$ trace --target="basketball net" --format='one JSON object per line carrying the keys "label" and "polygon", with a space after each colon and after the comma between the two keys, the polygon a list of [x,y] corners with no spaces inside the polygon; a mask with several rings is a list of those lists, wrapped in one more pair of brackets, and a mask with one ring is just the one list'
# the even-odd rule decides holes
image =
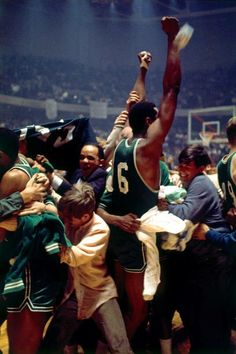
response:
{"label": "basketball net", "polygon": [[209,147],[210,144],[212,140],[215,135],[215,132],[200,132],[199,135],[202,141],[203,146]]}

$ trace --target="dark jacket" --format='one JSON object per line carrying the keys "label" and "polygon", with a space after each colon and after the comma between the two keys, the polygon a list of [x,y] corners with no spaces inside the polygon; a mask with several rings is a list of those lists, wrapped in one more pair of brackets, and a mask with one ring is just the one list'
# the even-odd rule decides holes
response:
{"label": "dark jacket", "polygon": [[98,167],[95,171],[86,178],[82,175],[82,170],[77,168],[68,180],[64,180],[63,182],[57,190],[57,194],[64,195],[67,191],[71,189],[72,185],[76,184],[79,180],[89,183],[92,187],[94,191],[97,205],[103,192],[105,188],[107,173],[107,172],[104,168]]}

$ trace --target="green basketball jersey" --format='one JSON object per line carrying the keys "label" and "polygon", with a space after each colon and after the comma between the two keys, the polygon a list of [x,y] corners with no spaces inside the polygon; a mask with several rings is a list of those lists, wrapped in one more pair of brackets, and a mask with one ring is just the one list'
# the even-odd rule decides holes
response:
{"label": "green basketball jersey", "polygon": [[20,160],[14,164],[14,165],[10,170],[16,169],[20,170],[24,172],[28,175],[29,179],[36,173],[39,172],[38,168],[34,168],[30,166],[27,160],[23,155],[19,154],[18,159]]}
{"label": "green basketball jersey", "polygon": [[236,185],[232,178],[232,160],[235,154],[235,152],[228,155],[225,155],[220,161],[217,166],[218,178],[221,189],[222,189],[225,201],[225,208],[227,212],[232,207],[236,208]]}
{"label": "green basketball jersey", "polygon": [[[101,197],[99,206],[108,211],[108,213],[121,216],[130,213],[136,214],[139,218],[147,211],[157,203],[158,191],[150,188],[145,182],[137,169],[136,160],[136,150],[139,140],[135,139],[129,145],[128,140],[123,139],[116,148],[113,160],[113,165],[112,174],[108,178],[111,183],[107,183],[106,189]],[[139,272],[144,271],[146,264],[144,246],[138,239],[135,233],[127,233],[120,228],[113,225],[109,225],[111,230],[108,252],[110,258],[119,260],[120,264],[124,267],[126,271]]]}
{"label": "green basketball jersey", "polygon": [[113,212],[118,215],[123,215],[131,212],[136,214],[139,217],[156,204],[158,191],[153,189],[148,186],[139,173],[136,163],[136,149],[140,139],[134,139],[129,145],[128,140],[122,140],[115,151],[113,167],[113,179],[112,183],[113,187]]}

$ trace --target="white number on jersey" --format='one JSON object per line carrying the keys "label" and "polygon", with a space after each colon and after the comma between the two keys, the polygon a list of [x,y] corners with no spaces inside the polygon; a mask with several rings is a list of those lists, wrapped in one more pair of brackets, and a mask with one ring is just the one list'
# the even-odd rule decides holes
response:
{"label": "white number on jersey", "polygon": [[126,162],[120,162],[118,165],[117,173],[118,179],[118,183],[120,192],[126,194],[129,192],[129,186],[128,181],[122,174],[123,171],[128,171],[128,166]]}

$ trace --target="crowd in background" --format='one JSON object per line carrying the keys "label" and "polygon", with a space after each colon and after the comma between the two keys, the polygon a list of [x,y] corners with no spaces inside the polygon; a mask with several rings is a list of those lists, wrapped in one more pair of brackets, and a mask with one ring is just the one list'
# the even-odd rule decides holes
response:
{"label": "crowd in background", "polygon": [[[2,55],[0,59],[0,94],[16,97],[30,98],[44,101],[50,97],[61,103],[71,103],[81,105],[88,105],[91,100],[107,102],[108,107],[122,107],[127,93],[130,89],[130,84],[133,80],[134,68],[124,67],[117,69],[110,66],[105,70],[91,67],[81,64],[57,59],[53,60],[39,57],[14,55]],[[228,70],[220,68],[194,72],[185,72],[178,100],[178,108],[188,109],[234,105],[236,101],[236,85],[234,81],[236,77],[236,64]],[[45,111],[28,107],[0,104],[1,118],[1,124],[14,128],[21,128],[30,124],[38,124],[47,121]],[[179,117],[175,121],[174,125],[165,142],[164,148],[170,168],[174,168],[176,164],[176,156],[187,143],[187,129],[186,118]],[[161,94],[157,92],[157,78],[161,76],[160,69],[150,70],[148,77],[148,83],[147,96],[149,100],[159,103]],[[97,136],[105,139],[112,126],[115,116],[108,116],[107,120],[101,119],[91,119],[93,128]],[[211,148],[212,161],[217,162],[227,149],[227,145],[212,143]],[[58,119],[75,118],[75,114],[70,112],[60,112]]]}
{"label": "crowd in background", "polygon": [[[55,59],[49,59],[37,57],[15,56],[2,55],[0,59],[0,93],[3,94],[42,100],[53,97],[56,101],[66,103],[89,104],[89,100],[106,101],[109,106],[118,107],[122,106],[127,93],[130,89],[130,84],[131,83],[136,69],[128,67],[115,68],[110,66],[105,69],[94,68],[86,65]],[[197,108],[228,105],[234,104],[236,100],[235,78],[236,76],[236,67],[235,65],[227,70],[219,67],[202,71],[186,72],[183,81],[178,104],[178,108]],[[161,73],[155,70],[150,70],[148,77],[148,88],[147,93],[149,98],[155,102],[158,99],[156,91],[158,78],[161,77]]]}

